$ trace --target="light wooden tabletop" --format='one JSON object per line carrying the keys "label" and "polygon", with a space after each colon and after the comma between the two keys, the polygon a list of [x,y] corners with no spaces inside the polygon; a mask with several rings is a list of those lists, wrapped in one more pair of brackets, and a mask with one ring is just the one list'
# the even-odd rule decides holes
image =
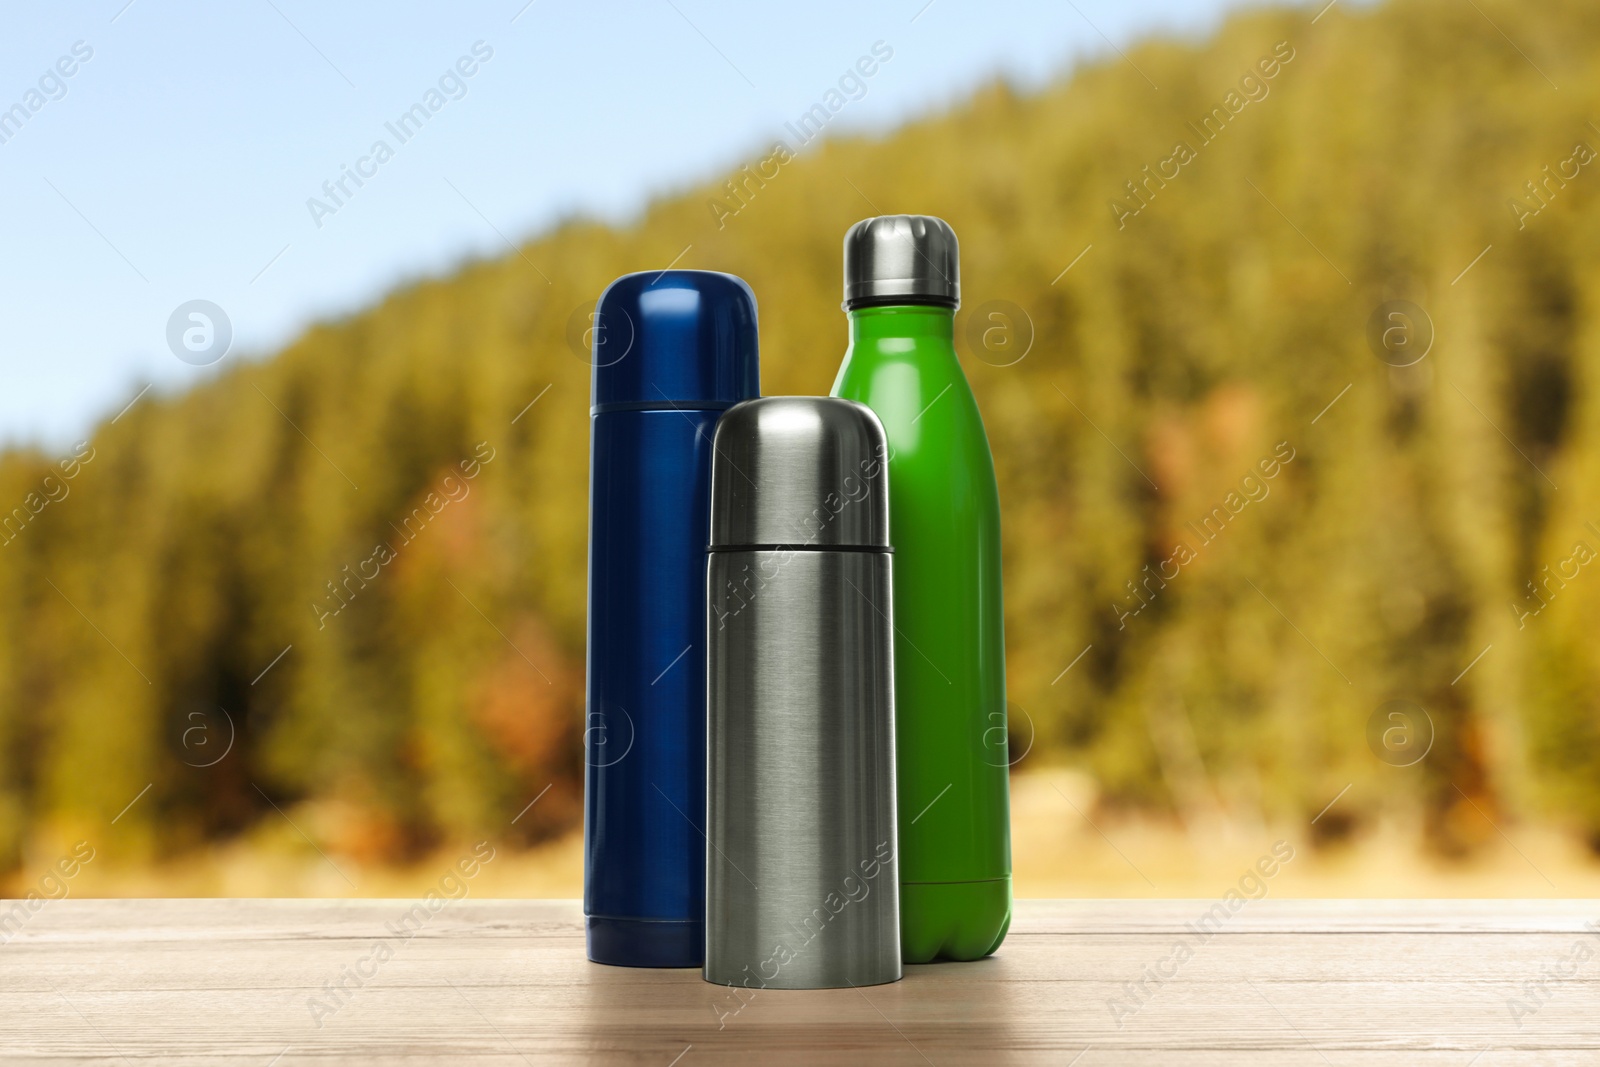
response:
{"label": "light wooden tabletop", "polygon": [[742,1003],[692,972],[604,968],[584,960],[580,907],[569,901],[452,901],[427,914],[404,900],[62,900],[0,930],[0,1058],[6,1064],[121,1063],[273,1065],[471,1061],[499,1065],[593,1062],[688,1067],[711,1063],[1046,1064],[1098,1067],[1109,1064],[1507,1065],[1600,1063],[1600,928],[1600,904],[1581,901],[1253,901],[1232,913],[1211,911],[1216,901],[1019,901],[1012,931],[998,956],[977,963],[911,967],[897,985],[826,991],[760,991]]}

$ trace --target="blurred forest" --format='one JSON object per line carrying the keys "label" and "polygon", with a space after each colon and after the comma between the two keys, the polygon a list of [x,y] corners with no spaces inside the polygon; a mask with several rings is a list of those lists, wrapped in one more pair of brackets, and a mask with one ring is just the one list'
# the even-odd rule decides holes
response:
{"label": "blurred forest", "polygon": [[[840,237],[860,217],[901,211],[941,215],[961,236],[964,279],[957,341],[990,433],[1002,493],[1013,752],[1074,766],[1097,782],[1099,803],[1181,819],[1307,820],[1354,785],[1311,830],[1327,844],[1399,811],[1428,850],[1466,856],[1509,823],[1546,822],[1600,849],[1600,575],[1586,567],[1600,547],[1600,166],[1600,20],[1583,0],[1398,0],[1243,12],[1204,42],[1159,39],[1074,69],[1037,94],[995,83],[961,105],[881,137],[833,136],[780,153],[752,144],[747,170],[663,197],[625,228],[575,218],[505,256],[407,287],[355,316],[318,325],[271,358],[240,359],[184,395],[149,394],[66,456],[15,448],[0,464],[0,872],[82,837],[124,863],[159,863],[211,843],[296,830],[332,855],[395,863],[459,839],[534,844],[581,822],[588,394],[583,315],[613,276],[673,264],[740,274],[760,298],[765,393],[826,393],[843,351]],[[1392,737],[1389,701],[1414,709]]]}

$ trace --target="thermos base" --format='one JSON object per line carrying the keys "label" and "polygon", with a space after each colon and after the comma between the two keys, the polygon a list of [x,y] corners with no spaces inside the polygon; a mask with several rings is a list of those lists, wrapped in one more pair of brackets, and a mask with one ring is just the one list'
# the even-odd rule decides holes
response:
{"label": "thermos base", "polygon": [[690,921],[626,919],[590,916],[586,920],[588,957],[592,962],[616,966],[666,968],[699,968],[704,958],[704,922],[698,920]]}
{"label": "thermos base", "polygon": [[902,954],[904,963],[926,963],[938,960],[969,961],[983,958],[998,949],[1008,929],[1011,915],[1011,878],[993,880],[945,883],[900,883],[900,902]]}

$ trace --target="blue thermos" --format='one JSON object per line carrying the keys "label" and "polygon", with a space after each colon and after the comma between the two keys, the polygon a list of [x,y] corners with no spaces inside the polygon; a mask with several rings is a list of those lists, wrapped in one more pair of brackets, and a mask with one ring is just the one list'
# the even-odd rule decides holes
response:
{"label": "blue thermos", "polygon": [[759,395],[756,301],[750,288],[737,277],[712,271],[668,270],[624,275],[603,291],[593,317],[585,792],[585,905],[588,957],[597,963],[647,967],[699,967],[704,954],[705,792],[705,579],[712,444],[718,418],[731,405]]}

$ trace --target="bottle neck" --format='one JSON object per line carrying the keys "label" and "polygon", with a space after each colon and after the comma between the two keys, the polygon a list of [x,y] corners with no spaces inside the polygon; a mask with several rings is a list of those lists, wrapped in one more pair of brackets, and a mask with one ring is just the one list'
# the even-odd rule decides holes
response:
{"label": "bottle neck", "polygon": [[851,343],[889,338],[918,337],[953,344],[954,308],[932,305],[888,305],[854,309],[848,312]]}

